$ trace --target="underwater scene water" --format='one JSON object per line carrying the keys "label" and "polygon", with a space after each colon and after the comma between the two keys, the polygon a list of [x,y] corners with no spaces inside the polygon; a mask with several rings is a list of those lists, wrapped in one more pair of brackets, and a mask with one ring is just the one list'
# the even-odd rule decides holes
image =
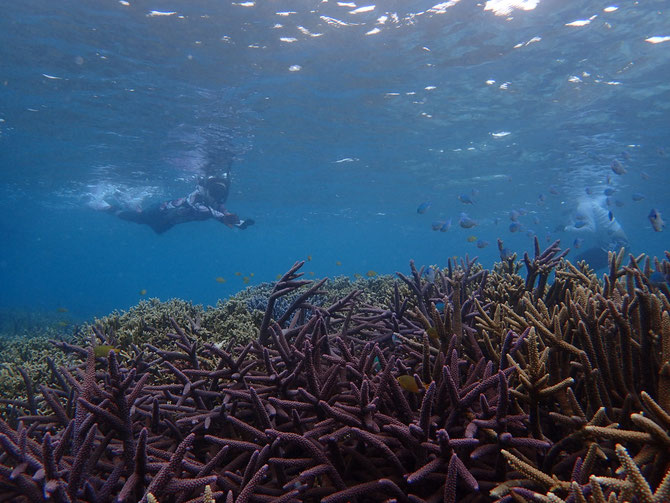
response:
{"label": "underwater scene water", "polygon": [[[667,2],[539,1],[378,1],[373,4],[327,1],[101,1],[95,2],[27,0],[5,5],[0,23],[0,307],[5,314],[39,312],[56,320],[81,320],[128,308],[144,298],[179,298],[208,305],[252,285],[274,280],[297,260],[306,260],[305,278],[406,273],[409,261],[443,267],[449,257],[477,256],[485,268],[500,260],[497,238],[518,255],[532,249],[534,235],[544,247],[558,238],[573,261],[583,252],[602,273],[608,246],[660,257],[669,244],[660,222],[669,213],[670,149],[670,21]],[[230,185],[226,208],[255,224],[240,230],[212,219],[182,223],[162,233],[103,211],[112,199],[131,211],[189,195],[202,177],[223,174],[229,167]]]}

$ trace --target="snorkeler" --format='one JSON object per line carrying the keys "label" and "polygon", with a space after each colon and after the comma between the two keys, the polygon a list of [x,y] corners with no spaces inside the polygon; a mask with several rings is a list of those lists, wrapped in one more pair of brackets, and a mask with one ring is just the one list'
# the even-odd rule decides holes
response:
{"label": "snorkeler", "polygon": [[225,206],[229,190],[229,174],[225,172],[224,176],[211,176],[200,178],[196,187],[188,196],[152,205],[144,209],[140,208],[134,208],[121,204],[107,203],[98,209],[109,212],[124,220],[148,225],[158,234],[164,233],[175,225],[192,221],[199,221],[213,218],[231,228],[236,227],[242,230],[255,223],[250,219],[241,219],[235,214],[228,211]]}
{"label": "snorkeler", "polygon": [[585,249],[580,255],[576,257],[577,261],[586,260],[593,268],[597,270],[607,266],[608,250],[617,252],[622,248],[628,249],[629,241],[621,225],[605,205],[606,201],[605,197],[582,197],[577,202],[573,223],[565,227],[565,231],[575,232],[581,236],[574,241],[586,244]]}

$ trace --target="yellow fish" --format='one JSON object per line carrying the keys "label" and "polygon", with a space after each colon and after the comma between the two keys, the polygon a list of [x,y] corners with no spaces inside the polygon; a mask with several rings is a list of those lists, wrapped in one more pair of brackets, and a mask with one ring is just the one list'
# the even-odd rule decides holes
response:
{"label": "yellow fish", "polygon": [[255,273],[251,272],[249,275],[250,277],[254,277]]}
{"label": "yellow fish", "polygon": [[378,273],[377,272],[373,270],[369,270],[368,272],[367,270],[366,276],[371,278],[377,276]]}
{"label": "yellow fish", "polygon": [[467,238],[467,242],[471,242],[469,243],[475,242],[478,238],[476,236],[472,235],[468,237]]}
{"label": "yellow fish", "polygon": [[362,277],[362,275],[358,273],[354,273],[353,275],[355,279],[361,279]]}
{"label": "yellow fish", "polygon": [[341,260],[340,262],[339,260],[335,262],[336,267],[337,266],[341,266],[342,265]]}
{"label": "yellow fish", "polygon": [[219,276],[215,278],[215,281],[219,283],[224,283],[226,282],[225,278],[224,278],[220,276]]}
{"label": "yellow fish", "polygon": [[[407,375],[402,375],[397,377],[398,382],[403,389],[410,392],[415,393],[419,393],[419,388],[416,381],[414,377],[406,374]],[[430,386],[424,383],[423,385],[426,390]]]}
{"label": "yellow fish", "polygon": [[237,275],[238,277],[242,275],[242,273],[238,271],[237,271],[234,273],[236,277]]}
{"label": "yellow fish", "polygon": [[438,337],[437,331],[435,327],[430,327],[426,332],[432,340],[438,341],[439,338]]}
{"label": "yellow fish", "polygon": [[309,276],[313,276],[316,274],[312,271],[310,271],[308,272]]}
{"label": "yellow fish", "polygon": [[307,256],[307,261],[311,261],[312,260],[312,256],[310,255]]}
{"label": "yellow fish", "polygon": [[116,348],[110,345],[98,345],[93,348],[94,353],[95,357],[107,357],[112,350],[116,350]]}
{"label": "yellow fish", "polygon": [[64,307],[58,307],[57,310],[57,312],[62,313],[67,313],[68,311],[68,309]]}
{"label": "yellow fish", "polygon": [[141,294],[142,296],[147,294],[147,290],[146,289],[142,289],[138,292],[140,296]]}
{"label": "yellow fish", "polygon": [[276,280],[280,280],[282,278],[282,274],[277,274],[276,276]]}
{"label": "yellow fish", "polygon": [[251,279],[247,276],[244,276],[242,279],[243,283],[245,284],[249,284],[250,280]]}

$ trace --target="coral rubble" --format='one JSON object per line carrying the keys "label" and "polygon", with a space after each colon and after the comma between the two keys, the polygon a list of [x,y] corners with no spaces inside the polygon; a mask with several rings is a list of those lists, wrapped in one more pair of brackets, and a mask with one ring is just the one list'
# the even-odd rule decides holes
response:
{"label": "coral rubble", "polygon": [[218,333],[216,325],[185,309],[131,326],[118,317],[89,328],[86,341],[54,341],[75,363],[50,366],[50,376],[34,383],[23,371],[24,396],[5,401],[0,428],[0,501],[117,502],[348,502],[387,501],[410,502],[549,502],[670,501],[670,309],[667,286],[649,281],[654,271],[670,272],[670,254],[662,261],[632,256],[624,267],[622,254],[610,254],[610,272],[600,281],[584,263],[570,264],[556,242],[542,252],[537,241],[534,258],[507,256],[490,272],[468,258],[428,274],[411,264],[411,275],[376,282],[377,296],[349,284],[335,297],[325,283],[302,280],[298,262],[278,282],[239,301],[258,314],[248,319],[253,341]]}

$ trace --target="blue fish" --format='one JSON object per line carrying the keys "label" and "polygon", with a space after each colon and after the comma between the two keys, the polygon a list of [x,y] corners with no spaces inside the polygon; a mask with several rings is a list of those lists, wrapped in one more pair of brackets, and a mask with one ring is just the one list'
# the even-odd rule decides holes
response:
{"label": "blue fish", "polygon": [[573,243],[574,247],[578,249],[581,247],[584,241],[582,238],[575,238],[574,242]]}
{"label": "blue fish", "polygon": [[443,225],[439,228],[440,232],[446,232],[450,229],[452,224],[452,220],[450,219],[447,220],[447,221],[443,223]]}
{"label": "blue fish", "polygon": [[521,224],[520,224],[517,222],[512,222],[509,226],[509,231],[513,233],[521,230]]}
{"label": "blue fish", "polygon": [[607,196],[611,196],[615,191],[615,189],[609,187],[604,190],[604,194]]}
{"label": "blue fish", "polygon": [[613,160],[610,166],[613,172],[618,175],[622,175],[626,173],[627,172],[624,166],[619,161],[615,159],[616,160]]}
{"label": "blue fish", "polygon": [[467,204],[474,204],[474,203],[470,196],[466,194],[462,194],[458,196],[458,198],[462,203]]}
{"label": "blue fish", "polygon": [[578,229],[584,227],[586,224],[586,222],[582,220],[579,220],[575,222],[574,227]]}
{"label": "blue fish", "polygon": [[612,211],[609,211],[608,213],[608,217],[610,222],[614,220],[614,217]]}
{"label": "blue fish", "polygon": [[655,232],[660,232],[664,229],[665,223],[662,218],[660,213],[657,209],[652,209],[649,213],[648,218]]}
{"label": "blue fish", "polygon": [[437,231],[441,229],[441,228],[444,224],[444,222],[440,221],[433,221],[431,225],[431,227],[433,231]]}
{"label": "blue fish", "polygon": [[543,195],[542,193],[538,195],[538,204],[542,205],[545,201],[546,197],[545,199],[544,193]]}
{"label": "blue fish", "polygon": [[670,275],[666,275],[659,271],[655,271],[649,276],[649,280],[652,285],[657,287],[661,287],[661,286],[670,282]]}
{"label": "blue fish", "polygon": [[509,217],[511,221],[516,222],[518,219],[520,215],[520,213],[519,212],[515,210],[511,210],[509,214]]}
{"label": "blue fish", "polygon": [[592,190],[590,187],[586,187],[585,190],[586,194],[588,195],[592,195],[593,191]]}
{"label": "blue fish", "polygon": [[559,193],[558,189],[555,185],[551,185],[548,190],[550,194],[554,195],[558,195]]}
{"label": "blue fish", "polygon": [[646,198],[645,197],[643,194],[639,193],[633,193],[632,196],[633,201],[640,201]]}
{"label": "blue fish", "polygon": [[511,258],[513,254],[511,251],[506,248],[502,248],[500,251],[500,256],[501,260],[505,261]]}
{"label": "blue fish", "polygon": [[420,204],[417,209],[417,213],[422,214],[424,214],[428,209],[431,206],[431,202],[427,201]]}
{"label": "blue fish", "polygon": [[484,240],[480,240],[482,239],[478,240],[476,244],[477,248],[483,249],[489,245],[489,242]]}
{"label": "blue fish", "polygon": [[476,221],[469,217],[464,213],[462,213],[459,220],[459,225],[463,228],[471,228],[477,225]]}

